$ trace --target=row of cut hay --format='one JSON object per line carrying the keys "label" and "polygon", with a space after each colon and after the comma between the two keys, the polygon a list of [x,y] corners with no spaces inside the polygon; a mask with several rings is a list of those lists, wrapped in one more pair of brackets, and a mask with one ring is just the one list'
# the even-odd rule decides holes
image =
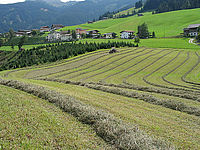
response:
{"label": "row of cut hay", "polygon": [[190,57],[189,53],[190,55],[189,51],[187,54],[187,58],[180,64],[176,67],[163,76],[162,75],[162,80],[165,81],[165,82],[175,86],[188,89],[192,90],[196,90],[200,92],[200,88],[190,87],[183,85],[175,83],[172,82],[166,79],[167,75],[168,76],[173,72],[174,72],[189,61]]}
{"label": "row of cut hay", "polygon": [[32,78],[41,78],[41,77],[53,75],[61,72],[66,71],[73,69],[75,69],[90,63],[93,61],[98,60],[98,59],[107,55],[108,55],[107,53],[103,52],[99,53],[95,55],[91,56],[85,58],[85,57],[81,59],[67,63],[62,64],[60,65],[52,66],[45,68],[37,70],[33,70],[27,74],[27,78],[31,79]]}
{"label": "row of cut hay", "polygon": [[45,80],[53,81],[70,84],[85,86],[92,89],[99,90],[110,93],[124,96],[138,99],[142,100],[151,104],[158,105],[174,110],[175,110],[186,113],[191,115],[200,116],[200,109],[198,108],[189,106],[181,102],[168,99],[166,100],[160,99],[148,94],[142,94],[137,92],[124,90],[119,88],[113,87],[109,87],[101,85],[96,84],[92,84],[79,82],[75,82],[62,80],[56,79],[47,79]]}
{"label": "row of cut hay", "polygon": [[[113,70],[122,65],[125,65],[123,64],[130,62],[128,61],[125,62],[120,64],[114,67],[108,69],[100,72],[92,75],[85,78],[81,79],[81,81],[84,81],[91,78],[101,74],[103,74],[109,71]],[[161,50],[163,51],[159,51],[158,53],[150,55],[151,56],[148,56],[140,61],[138,62],[140,63],[145,60],[149,58],[150,57],[154,56],[166,50]],[[138,64],[137,62],[136,64]],[[97,71],[96,69],[95,71]]]}
{"label": "row of cut hay", "polygon": [[117,119],[112,115],[103,111],[98,110],[79,101],[70,96],[63,95],[43,87],[30,84],[26,84],[18,81],[0,79],[0,84],[15,88],[26,92],[49,101],[59,107],[64,111],[69,113],[76,117],[78,120],[93,127],[97,134],[101,137],[107,142],[113,145],[117,148],[123,150],[153,150],[151,149],[158,150],[169,150],[174,149],[174,147],[165,142],[160,141],[153,138],[149,136],[140,130],[135,126],[128,125]]}
{"label": "row of cut hay", "polygon": [[[73,71],[59,75],[53,77],[56,78],[58,78],[69,75],[69,74],[76,73],[81,71],[86,70],[90,68],[98,65],[102,63],[104,63],[104,62],[117,57],[118,56],[123,55],[126,55],[118,59],[117,60],[118,62],[121,58],[122,59],[127,56],[131,56],[130,55],[129,53],[136,52],[133,54],[132,55],[145,51],[147,49],[143,49],[139,51],[134,52],[136,51],[135,50],[141,49],[139,47],[138,49],[134,49],[134,51],[127,51],[131,49],[127,49],[127,50],[114,55],[113,54],[109,57],[101,61],[87,67],[83,68],[81,68],[78,70]],[[70,79],[74,78],[83,74],[90,73],[88,72],[93,72],[94,70],[90,71],[87,71],[83,73],[79,73],[78,75],[73,76],[68,79]],[[114,62],[116,61],[112,61],[111,63],[106,64],[106,66],[113,63]],[[98,70],[104,67],[105,67],[105,65],[97,69]],[[129,54],[127,55],[124,54]]]}
{"label": "row of cut hay", "polygon": [[200,55],[196,52],[194,53],[197,55],[198,59],[197,63],[187,72],[181,77],[181,80],[186,83],[192,84],[194,86],[200,86],[200,83],[192,82],[193,81],[189,81],[185,78],[200,64]]}
{"label": "row of cut hay", "polygon": [[[50,68],[48,69],[52,68],[52,63],[50,64],[45,64],[41,66],[43,67],[40,66],[28,67],[15,70],[12,70],[5,73],[7,74],[4,74],[4,77],[8,77],[9,74],[20,71],[25,70],[34,69],[35,68],[39,69],[43,68],[47,69]],[[61,64],[59,65],[62,65],[64,63],[68,63],[75,60],[79,59],[83,59],[84,57],[92,55],[100,52],[104,52],[104,49],[103,51],[99,51],[86,54],[79,56],[73,58],[68,60],[67,58],[67,60],[63,62],[61,61],[62,62],[57,62],[58,64],[57,65]],[[32,70],[34,71],[30,71],[30,75],[31,74],[35,71],[38,71],[36,70]]]}
{"label": "row of cut hay", "polygon": [[130,84],[126,82],[125,84],[115,85],[116,84],[111,84],[97,83],[100,84],[111,86],[123,88],[138,90],[142,91],[158,93],[167,95],[172,96],[183,98],[190,99],[195,101],[199,101],[200,103],[200,92],[187,89],[180,88],[170,87],[162,85],[158,85],[153,83],[151,83],[151,85],[156,86],[157,86],[157,88],[149,87],[145,87],[132,84]]}

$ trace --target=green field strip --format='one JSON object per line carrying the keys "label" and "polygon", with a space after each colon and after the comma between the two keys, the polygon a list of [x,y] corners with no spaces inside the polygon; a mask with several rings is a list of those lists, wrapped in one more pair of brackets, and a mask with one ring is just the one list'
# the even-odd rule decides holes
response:
{"label": "green field strip", "polygon": [[[121,63],[122,63],[124,62],[120,62],[120,64],[118,64],[111,66],[111,69],[110,67],[106,70],[104,70],[100,72],[85,78],[80,81],[83,81],[89,79],[92,81],[91,78],[93,78],[98,75],[98,76],[103,74],[111,70],[113,70],[117,68]],[[157,52],[159,53],[153,54],[155,55],[162,52],[162,51]],[[164,50],[163,49],[163,51],[164,51]],[[111,65],[112,65],[112,64],[111,63]],[[114,67],[113,68],[113,66],[114,66]]]}
{"label": "green field strip", "polygon": [[[77,63],[81,64],[77,67],[72,68],[64,70],[65,71],[56,72],[55,74],[51,74],[45,77],[56,78],[54,77],[58,78],[61,75],[60,79],[62,77],[68,76],[69,74],[69,77],[72,73],[72,75],[78,73],[79,71],[83,71],[87,69],[85,68],[91,68],[88,66],[92,66],[99,63],[99,61],[100,63],[102,59],[106,59],[110,57],[109,53],[108,52],[110,51],[104,51],[105,55],[104,56],[97,59],[93,61],[87,62],[89,63],[84,63],[84,65],[82,60],[79,62]],[[136,50],[134,49],[119,49],[122,50],[122,53],[130,53]],[[119,55],[117,54],[119,53],[115,54],[113,55]],[[65,76],[61,74],[66,74]]]}
{"label": "green field strip", "polygon": [[[137,67],[138,66],[145,62],[146,61],[148,61],[148,59],[153,58],[155,56],[160,54],[161,53],[165,52],[167,50],[161,50],[156,53],[151,54],[153,53],[150,54],[152,55],[149,55],[146,57],[135,63],[134,61],[133,65],[129,66],[127,71],[129,72],[128,74],[132,73],[133,69],[136,69]],[[105,74],[106,73],[115,69],[119,67],[118,66],[120,66],[120,63],[119,65],[115,67],[111,68],[110,69],[103,72],[104,73],[103,75],[101,75],[101,74],[90,79],[90,81],[94,81],[95,80],[96,82],[97,78],[100,82],[102,79],[102,77],[104,78],[108,76],[110,74]],[[117,79],[121,82],[123,82],[123,78],[119,80],[120,79]],[[143,64],[146,65],[146,64],[147,63]]]}
{"label": "green field strip", "polygon": [[[103,55],[107,55],[108,54],[104,51],[96,54],[94,54],[91,56],[85,57],[81,59],[79,59],[76,61],[71,62],[69,63],[65,63],[61,65],[55,66],[50,67],[46,68],[39,69],[28,72],[27,76],[25,77],[32,78],[36,78],[45,76],[49,75],[54,74],[57,72],[59,72],[69,69],[76,67],[83,66],[83,65],[88,63],[92,61],[92,60],[96,60],[100,57],[105,56]],[[79,62],[81,61],[82,63]]]}
{"label": "green field strip", "polygon": [[[200,66],[200,55],[196,52],[194,53],[197,55],[198,59],[197,63],[193,66],[192,65],[191,69],[187,72],[181,77],[182,81],[193,85],[196,86],[198,85],[199,87],[200,83],[199,81],[199,83],[197,82],[193,82],[187,79],[187,75],[188,76],[191,74],[197,75],[196,74],[197,73],[193,70],[197,70]],[[199,70],[198,71],[197,76],[198,76]]]}
{"label": "green field strip", "polygon": [[[168,62],[162,62],[165,63],[161,66],[157,68],[152,72],[148,74],[143,77],[143,81],[148,84],[154,86],[158,86],[159,88],[159,84],[156,84],[155,81],[159,83],[160,83],[160,80],[162,80],[161,76],[162,72],[161,69],[168,70],[166,69],[165,68],[165,67],[174,61],[179,57],[182,52],[181,51],[173,58],[172,56],[172,59],[168,58],[171,59],[166,61]],[[150,78],[149,80],[147,79]],[[153,77],[153,82],[152,80]]]}
{"label": "green field strip", "polygon": [[105,76],[104,78],[100,80],[100,82],[104,82],[104,83],[106,82],[119,84],[122,83],[122,79],[129,74],[130,74],[131,69],[136,66],[152,57],[155,55],[159,54],[160,52],[159,50],[155,49],[153,49],[153,53],[151,50],[149,54],[149,52],[145,55],[141,55],[142,57],[138,59],[134,59],[134,61],[130,61],[125,64],[127,65],[124,65],[120,64],[116,69],[112,70],[110,70],[108,74],[104,75]]}
{"label": "green field strip", "polygon": [[175,86],[173,86],[169,83],[168,83],[163,80],[163,76],[167,74],[169,71],[170,70],[180,64],[183,60],[187,59],[187,52],[182,51],[182,53],[174,60],[165,66],[157,69],[160,69],[152,74],[154,75],[148,76],[148,80],[145,80],[150,83],[149,85],[155,86],[157,87],[171,89],[176,89],[174,90],[178,89],[182,90],[183,89],[179,87],[179,88]]}
{"label": "green field strip", "polygon": [[[109,78],[114,78],[112,77],[122,73],[130,68],[131,68],[136,65],[140,63],[146,59],[152,56],[152,55],[152,51],[155,51],[153,50],[152,50],[148,52],[147,53],[139,55],[139,56],[134,57],[131,59],[125,62],[120,64],[121,65],[118,65],[117,69],[112,70],[112,74],[107,75],[106,77],[99,81],[101,82],[105,82],[105,80],[107,80]],[[151,54],[150,56],[148,56],[144,59],[143,59],[140,61],[136,63],[135,63],[136,61],[135,59],[141,56],[147,56],[146,55],[147,54],[151,53],[149,54]],[[124,67],[127,67],[128,65],[132,65],[127,68]],[[131,64],[133,63],[133,61],[132,63],[133,59],[135,64]],[[127,65],[124,65],[125,64]],[[116,73],[113,73],[114,72]]]}
{"label": "green field strip", "polygon": [[[151,51],[154,51],[149,49],[147,50],[146,50],[140,54],[138,55],[130,55],[125,59],[119,60],[118,58],[118,61],[117,61],[113,64],[109,62],[106,62],[104,63],[105,65],[104,69],[98,70],[93,70],[95,71],[99,71],[96,73],[99,73],[104,73],[103,74],[98,75],[94,77],[96,78],[92,78],[92,80],[97,82],[103,78],[105,76],[106,78],[107,74],[113,73],[111,72],[116,71],[118,71],[120,66],[122,67],[122,64],[126,64],[126,65],[130,64],[134,59],[134,62],[138,61],[138,59],[141,59],[139,58],[147,55],[149,55],[149,53],[154,53]],[[96,72],[93,72],[88,75],[89,74],[87,74],[83,76],[83,75],[78,78],[74,79],[75,80],[79,80],[83,78],[84,77],[86,78],[87,77],[91,74],[95,73]],[[111,70],[110,68],[112,67],[115,66],[116,68]],[[105,73],[102,72],[105,71],[107,72],[103,72]],[[110,64],[109,66],[107,65]],[[98,69],[97,67],[96,69]]]}
{"label": "green field strip", "polygon": [[129,60],[134,60],[135,57],[139,57],[144,56],[147,54],[148,56],[149,51],[154,51],[150,49],[146,52],[141,54],[134,56],[136,55],[131,56],[133,55],[128,55],[120,57],[119,58],[114,60],[115,61],[109,61],[105,62],[104,66],[102,67],[104,68],[97,68],[88,74],[85,74],[77,78],[72,79],[76,81],[78,80],[85,81],[93,81],[95,80],[97,82],[103,78],[107,77],[105,76],[104,75],[108,73],[112,70],[115,70],[123,64],[125,64],[129,62]]}
{"label": "green field strip", "polygon": [[[158,57],[157,55],[152,58],[149,62],[143,65],[142,66],[142,67],[140,66],[141,64],[139,64],[134,72],[135,73],[132,73],[127,76],[123,78],[123,83],[126,84],[131,85],[130,83],[132,82],[133,76],[134,76],[141,72],[150,67],[163,58],[173,52],[174,51],[165,51],[168,53],[165,53],[161,55],[159,53]],[[133,70],[130,71],[133,72]],[[162,50],[164,51],[166,50]],[[149,65],[146,65],[147,64]]]}
{"label": "green field strip", "polygon": [[165,63],[169,61],[169,58],[174,57],[174,55],[175,55],[179,52],[177,51],[171,50],[173,51],[169,51],[171,52],[167,54],[160,57],[160,59],[159,57],[155,63],[153,62],[146,67],[144,68],[146,69],[141,68],[144,66],[137,66],[142,69],[137,71],[139,72],[137,72],[131,77],[129,78],[131,79],[126,80],[130,83],[133,83],[137,85],[141,85],[147,87],[145,86],[149,86],[149,84],[148,84],[142,79],[147,75],[153,70],[158,67],[162,66],[164,62]]}
{"label": "green field strip", "polygon": [[[65,73],[65,72],[61,74],[54,76],[52,77],[54,78],[58,78],[69,75],[75,73],[89,69],[98,65],[115,57],[121,55],[130,53],[134,51],[135,52],[136,50],[136,53],[142,52],[140,51],[137,52],[138,49],[125,49],[127,50],[120,49],[120,52],[118,53],[106,55],[105,57],[100,58],[97,60],[93,62],[89,62],[91,63],[85,65],[82,67],[80,67],[76,69],[71,69],[69,72]],[[143,49],[142,51],[144,51]]]}
{"label": "green field strip", "polygon": [[[172,50],[168,52],[171,52],[164,55],[158,55],[157,59],[156,60],[152,62],[153,59],[145,64],[138,64],[140,65],[135,67],[135,72],[134,74],[132,73],[133,76],[130,76],[130,78],[127,78],[127,82],[129,83],[133,83],[137,85],[148,86],[150,86],[144,82],[143,78],[150,72],[155,68],[156,68],[162,65],[167,61],[168,61],[169,58],[174,56],[175,54],[176,56],[177,51]],[[130,75],[129,73],[129,75],[125,76],[123,80],[124,81],[125,81],[124,79]]]}
{"label": "green field strip", "polygon": [[68,94],[75,97],[88,104],[100,109],[106,110],[125,121],[132,124],[133,123],[137,124],[140,128],[144,130],[150,134],[172,142],[181,149],[185,148],[188,149],[199,149],[199,143],[200,139],[198,135],[200,131],[199,122],[199,118],[188,114],[182,113],[165,108],[146,103],[142,101],[117,95],[112,94],[83,87],[52,82],[36,81],[27,81],[29,82],[33,82],[36,84],[44,86],[57,91],[63,94]]}
{"label": "green field strip", "polygon": [[150,51],[144,54],[139,55],[135,57],[132,57],[130,61],[129,60],[125,62],[120,63],[117,67],[113,68],[110,69],[102,74],[101,74],[97,76],[94,77],[96,78],[92,78],[91,81],[101,82],[105,83],[105,79],[111,79],[112,81],[112,83],[118,83],[116,84],[122,83],[122,81],[123,77],[130,73],[130,69],[146,60],[151,57],[160,53],[162,52],[160,51],[159,51],[152,49],[154,50],[148,49],[152,51]]}
{"label": "green field strip", "polygon": [[84,71],[76,75],[74,75],[67,79],[71,79],[75,78],[76,81],[78,77],[79,78],[81,79],[88,76],[88,74],[95,72],[99,70],[105,70],[106,67],[117,63],[117,62],[125,59],[129,59],[130,56],[134,56],[141,53],[145,52],[146,49],[141,49],[143,50],[137,49],[136,53],[135,51],[131,51],[123,54],[123,53],[121,54],[120,52],[115,58],[115,55],[111,54],[110,55],[112,56],[111,59],[110,59],[106,61],[102,61],[104,62],[100,63],[96,66],[88,69],[89,70],[84,70]]}
{"label": "green field strip", "polygon": [[54,105],[41,99],[21,91],[11,88],[0,85],[0,93],[4,93],[0,95],[0,115],[1,113],[0,122],[0,143],[1,149],[81,149],[102,149],[106,148],[111,149],[102,139],[98,137],[94,131],[88,126],[80,123],[77,119],[61,110]]}
{"label": "green field strip", "polygon": [[187,58],[184,60],[177,66],[173,69],[163,76],[162,77],[164,81],[172,85],[183,88],[194,90],[196,90],[200,92],[200,88],[197,88],[184,83],[181,79],[182,75],[184,75],[196,62],[198,58],[194,57],[191,57],[191,55],[194,56],[196,55],[193,53],[192,54],[188,52],[187,53]]}

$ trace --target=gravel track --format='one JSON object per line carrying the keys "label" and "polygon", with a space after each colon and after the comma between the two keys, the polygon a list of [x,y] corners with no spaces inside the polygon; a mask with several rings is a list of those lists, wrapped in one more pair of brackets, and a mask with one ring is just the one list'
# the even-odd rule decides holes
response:
{"label": "gravel track", "polygon": [[[123,79],[123,83],[125,84],[129,84],[127,81],[129,78],[137,74],[142,71],[151,66],[164,57],[170,54],[171,53],[173,52],[171,50],[170,52],[163,55],[151,63],[139,70],[138,71],[127,76]],[[160,51],[160,54],[162,51],[166,51],[164,50]]]}
{"label": "gravel track", "polygon": [[[100,64],[106,61],[119,55],[124,54],[131,53],[132,51],[128,52],[125,52],[117,54],[113,56],[112,54],[112,56],[105,59],[100,62],[96,63],[97,64],[91,65],[89,66],[78,70],[72,71],[68,73],[63,74],[52,77],[55,78],[59,78],[70,74],[82,71],[90,68]],[[130,49],[125,50],[128,51],[132,49]],[[138,53],[141,52],[140,50]]]}

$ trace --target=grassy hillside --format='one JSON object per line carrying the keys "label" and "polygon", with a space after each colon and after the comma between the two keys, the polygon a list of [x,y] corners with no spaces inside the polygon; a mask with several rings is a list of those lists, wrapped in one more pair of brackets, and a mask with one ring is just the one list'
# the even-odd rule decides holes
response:
{"label": "grassy hillside", "polygon": [[196,24],[200,23],[200,18],[198,17],[200,12],[200,9],[191,9],[189,10],[183,10],[164,13],[152,15],[151,12],[144,13],[143,17],[134,16],[126,18],[116,19],[112,19],[100,21],[97,22],[92,24],[84,24],[73,26],[69,26],[64,28],[64,30],[70,29],[74,29],[80,27],[86,29],[97,29],[101,31],[101,33],[114,32],[118,33],[123,30],[132,30],[137,31],[137,26],[145,22],[147,23],[151,32],[155,31],[157,37],[167,37],[176,36],[183,32],[183,28],[187,27],[190,24]]}
{"label": "grassy hillside", "polygon": [[[108,54],[108,50],[101,50],[96,53],[85,54],[71,59],[70,61],[59,64],[50,64],[43,67],[37,68],[7,71],[1,72],[1,76],[10,79],[14,79],[44,87],[63,94],[72,96],[84,103],[89,105],[97,109],[103,110],[112,114],[116,117],[131,125],[137,125],[142,130],[150,135],[163,140],[169,141],[179,149],[200,149],[200,137],[199,139],[200,129],[199,125],[200,105],[199,67],[200,63],[199,58],[200,54],[198,50],[181,50],[165,48],[161,49],[149,48],[124,48],[118,50],[121,52],[114,54]],[[53,82],[38,80],[33,79],[50,78]],[[103,56],[96,60],[96,56],[103,54]],[[66,80],[72,81],[64,84]]]}
{"label": "grassy hillside", "polygon": [[63,112],[58,108],[56,106],[36,97],[21,91],[11,88],[3,86],[0,86],[0,113],[1,115],[0,120],[1,124],[0,125],[0,149],[89,149],[102,149],[106,147],[109,148],[109,146],[92,131],[91,128],[78,122],[75,118],[70,115]]}

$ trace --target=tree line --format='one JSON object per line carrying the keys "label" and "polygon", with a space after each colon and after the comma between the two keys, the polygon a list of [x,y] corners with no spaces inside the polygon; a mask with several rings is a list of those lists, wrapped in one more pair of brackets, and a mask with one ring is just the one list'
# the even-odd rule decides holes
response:
{"label": "tree line", "polygon": [[144,5],[143,11],[152,10],[156,10],[154,11],[152,12],[154,13],[159,13],[171,11],[178,10],[188,9],[199,8],[200,6],[200,0],[147,0]]}
{"label": "tree line", "polygon": [[77,42],[69,43],[61,43],[51,44],[35,47],[29,50],[21,50],[17,52],[16,53],[12,59],[10,59],[4,62],[3,63],[0,68],[0,71],[4,70],[20,68],[35,65],[37,65],[49,62],[53,62],[75,56],[89,52],[95,51],[99,49],[108,49],[114,47],[118,48],[121,47],[134,47],[138,46],[130,42],[126,42],[122,41],[123,42],[116,42],[88,43],[80,43],[82,42],[76,43]]}

